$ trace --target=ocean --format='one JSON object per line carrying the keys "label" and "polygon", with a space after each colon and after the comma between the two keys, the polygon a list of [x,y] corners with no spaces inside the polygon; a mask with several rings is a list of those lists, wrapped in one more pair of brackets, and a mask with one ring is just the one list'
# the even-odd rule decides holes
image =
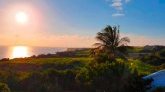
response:
{"label": "ocean", "polygon": [[60,48],[46,47],[40,47],[26,46],[0,46],[0,59],[5,58],[11,58],[9,59],[16,58],[20,58],[29,57],[34,55],[47,54],[55,54],[56,52],[60,52],[65,51],[68,49],[66,48]]}

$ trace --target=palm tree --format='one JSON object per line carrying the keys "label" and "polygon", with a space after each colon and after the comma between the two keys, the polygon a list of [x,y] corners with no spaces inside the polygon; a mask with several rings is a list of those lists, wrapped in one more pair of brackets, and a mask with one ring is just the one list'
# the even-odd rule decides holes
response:
{"label": "palm tree", "polygon": [[99,42],[100,43],[96,43],[94,44],[95,48],[93,50],[92,48],[92,53],[90,54],[94,54],[92,55],[97,56],[101,54],[102,53],[107,54],[108,59],[113,60],[115,60],[116,57],[120,57],[125,58],[125,54],[127,43],[131,42],[130,41],[128,37],[124,37],[120,39],[120,35],[119,26],[114,26],[112,27],[109,25],[100,32],[98,32],[96,38]]}

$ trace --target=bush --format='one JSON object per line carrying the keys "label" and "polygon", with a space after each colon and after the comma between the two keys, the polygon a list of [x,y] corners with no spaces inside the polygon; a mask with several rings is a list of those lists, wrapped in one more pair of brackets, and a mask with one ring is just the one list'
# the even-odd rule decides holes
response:
{"label": "bush", "polygon": [[142,57],[141,60],[146,63],[152,65],[157,66],[161,65],[165,63],[164,61],[165,59],[160,57],[160,56],[157,52],[157,55],[152,54],[152,55]]}
{"label": "bush", "polygon": [[115,62],[111,63],[107,63],[97,64],[96,65],[92,67],[88,66],[89,67],[84,68],[77,74],[76,79],[81,86],[83,90],[80,90],[80,92],[145,92],[146,88],[145,87],[144,82],[141,78],[136,71],[132,72],[131,71],[127,65],[124,64],[126,63],[120,62]]}
{"label": "bush", "polygon": [[48,69],[40,72],[35,72],[30,74],[29,77],[21,81],[22,85],[21,83],[23,89],[21,90],[26,90],[28,92],[65,92],[65,90],[73,90],[75,85],[76,85],[75,80],[75,74],[74,74],[75,72],[71,70],[67,70],[63,71],[52,69]]}
{"label": "bush", "polygon": [[165,92],[165,87],[159,87],[153,91],[151,92]]}
{"label": "bush", "polygon": [[165,49],[164,49],[159,52],[159,53],[161,57],[165,57]]}
{"label": "bush", "polygon": [[7,84],[3,83],[0,83],[0,92],[10,92],[10,89]]}

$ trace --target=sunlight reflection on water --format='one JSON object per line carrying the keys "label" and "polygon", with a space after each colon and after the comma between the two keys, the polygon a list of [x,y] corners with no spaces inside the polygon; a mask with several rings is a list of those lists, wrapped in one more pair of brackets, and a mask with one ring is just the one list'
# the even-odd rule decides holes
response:
{"label": "sunlight reflection on water", "polygon": [[11,58],[20,58],[29,57],[29,48],[26,46],[15,46],[13,47],[11,52],[12,52]]}
{"label": "sunlight reflection on water", "polygon": [[55,54],[57,52],[66,51],[67,48],[63,48],[49,47],[41,47],[29,46],[23,45],[20,45],[16,46],[0,46],[0,59],[5,58],[12,58],[10,59],[15,58],[29,57],[33,55],[48,54]]}

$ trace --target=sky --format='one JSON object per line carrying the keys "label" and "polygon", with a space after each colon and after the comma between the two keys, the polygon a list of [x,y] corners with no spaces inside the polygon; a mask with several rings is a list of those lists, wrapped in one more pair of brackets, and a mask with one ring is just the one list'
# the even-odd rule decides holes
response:
{"label": "sky", "polygon": [[[114,26],[115,25],[120,25],[121,38],[122,37],[126,36],[130,38],[131,42],[129,45],[139,46],[150,45],[165,45],[165,20],[164,22],[165,14],[165,0],[0,0],[0,45],[20,45],[36,46],[59,47],[90,47],[96,42],[95,37],[97,32],[101,31],[103,29],[108,25]],[[20,12],[24,12],[27,17],[27,21],[23,24],[17,22],[14,16]]]}

